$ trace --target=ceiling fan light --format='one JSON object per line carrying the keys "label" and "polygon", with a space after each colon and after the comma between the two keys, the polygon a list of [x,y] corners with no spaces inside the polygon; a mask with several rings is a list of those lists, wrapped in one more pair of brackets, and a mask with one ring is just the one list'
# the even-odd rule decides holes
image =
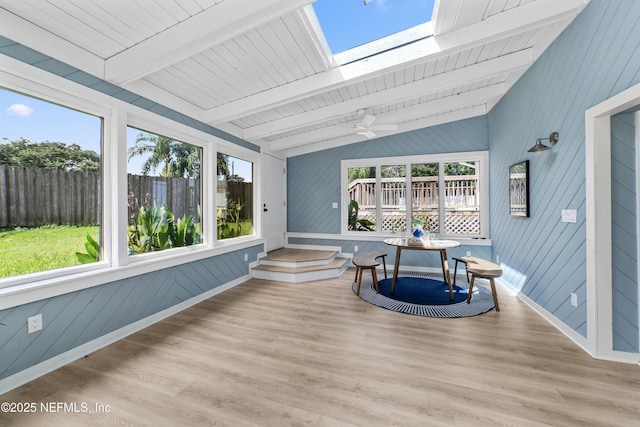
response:
{"label": "ceiling fan light", "polygon": [[371,131],[366,130],[368,131],[360,131],[356,133],[362,135],[363,135],[367,138],[371,138],[376,136],[377,135],[373,132]]}
{"label": "ceiling fan light", "polygon": [[371,126],[376,119],[376,117],[372,115],[366,114],[363,118],[360,124],[361,125],[365,127],[367,127]]}

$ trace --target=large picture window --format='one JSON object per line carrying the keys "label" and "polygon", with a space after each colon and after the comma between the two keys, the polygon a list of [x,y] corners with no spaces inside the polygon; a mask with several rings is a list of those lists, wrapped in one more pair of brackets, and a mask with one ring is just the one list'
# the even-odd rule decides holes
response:
{"label": "large picture window", "polygon": [[59,269],[65,267],[98,261],[101,257],[101,212],[102,178],[101,174],[102,118],[0,88],[0,254],[0,278]]}
{"label": "large picture window", "polygon": [[161,135],[129,127],[128,132],[128,249],[130,254],[149,252],[194,245],[202,242],[201,197],[202,193],[201,172],[202,149],[197,146]]}
{"label": "large picture window", "polygon": [[442,236],[488,238],[488,153],[484,152],[474,152],[391,158],[348,160],[342,161],[342,204],[347,207],[343,215],[342,230],[347,233],[358,232],[378,233],[384,235],[403,233],[419,224],[425,229]]}

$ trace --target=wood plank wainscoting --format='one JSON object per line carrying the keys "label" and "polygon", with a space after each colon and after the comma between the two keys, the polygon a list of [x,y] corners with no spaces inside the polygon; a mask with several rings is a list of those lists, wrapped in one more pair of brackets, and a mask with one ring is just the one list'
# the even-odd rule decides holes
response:
{"label": "wood plank wainscoting", "polygon": [[71,364],[1,396],[0,402],[49,402],[86,403],[91,411],[84,413],[65,411],[25,413],[0,413],[0,425],[40,426],[175,425],[283,426],[296,425],[355,426],[477,426],[500,425],[529,426],[632,426],[640,421],[640,367],[593,359],[520,301],[498,288],[502,308],[474,317],[454,319],[430,318],[397,313],[370,305],[357,297],[351,289],[354,269],[339,278],[300,284],[252,279]]}

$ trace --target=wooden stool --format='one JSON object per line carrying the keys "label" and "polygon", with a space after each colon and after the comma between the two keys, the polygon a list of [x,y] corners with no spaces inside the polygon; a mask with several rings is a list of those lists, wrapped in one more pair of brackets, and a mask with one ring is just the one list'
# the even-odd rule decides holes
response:
{"label": "wooden stool", "polygon": [[[467,262],[472,262],[479,258],[475,258],[470,256],[466,256],[464,257],[452,257],[455,261],[454,268],[453,285],[457,284],[456,283],[457,273],[458,263],[460,262],[464,264],[466,270]],[[466,272],[467,282],[470,280],[468,271]]]}
{"label": "wooden stool", "polygon": [[[469,286],[467,303],[470,303],[474,283],[476,278],[488,279],[490,283],[493,298],[496,311],[500,311],[497,296],[494,279],[501,276],[502,272],[501,268],[498,265],[484,259],[468,256],[464,256],[466,257],[452,258],[456,261],[454,269],[454,280],[453,284],[455,284],[458,262],[465,263],[467,279],[469,282]],[[469,281],[469,276],[471,277]]]}
{"label": "wooden stool", "polygon": [[352,258],[352,262],[356,268],[356,275],[354,281],[358,281],[356,293],[359,296],[363,271],[365,269],[371,270],[374,286],[376,293],[379,293],[379,289],[376,271],[376,267],[380,265],[376,260],[378,258],[382,258],[384,269],[385,279],[387,278],[386,259],[387,253],[369,252],[357,255]]}

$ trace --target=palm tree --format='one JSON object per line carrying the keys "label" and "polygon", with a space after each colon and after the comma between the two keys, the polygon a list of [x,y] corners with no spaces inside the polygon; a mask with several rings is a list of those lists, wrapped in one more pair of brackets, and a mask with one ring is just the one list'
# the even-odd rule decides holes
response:
{"label": "palm tree", "polygon": [[228,176],[230,175],[229,167],[227,162],[228,160],[228,155],[223,154],[221,153],[217,153],[217,175]]}
{"label": "palm tree", "polygon": [[164,136],[142,132],[137,136],[135,145],[129,148],[128,153],[129,160],[136,156],[148,156],[142,166],[141,171],[143,175],[147,175],[162,165],[161,176],[170,177],[199,177],[201,162],[200,148],[186,143],[180,142]]}

